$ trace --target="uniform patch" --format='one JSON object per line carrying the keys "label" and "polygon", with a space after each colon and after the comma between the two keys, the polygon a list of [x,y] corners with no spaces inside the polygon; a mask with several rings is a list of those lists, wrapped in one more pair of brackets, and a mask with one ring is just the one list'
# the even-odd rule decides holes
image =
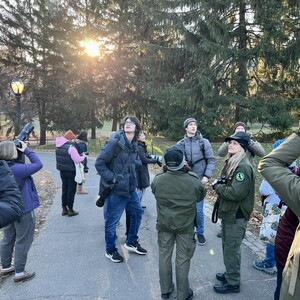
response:
{"label": "uniform patch", "polygon": [[241,172],[238,172],[236,175],[236,180],[240,182],[244,180],[245,178],[245,174]]}

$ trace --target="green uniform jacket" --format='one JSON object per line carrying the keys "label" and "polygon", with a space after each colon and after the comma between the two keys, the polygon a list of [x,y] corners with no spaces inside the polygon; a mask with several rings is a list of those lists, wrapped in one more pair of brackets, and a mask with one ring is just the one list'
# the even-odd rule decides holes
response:
{"label": "green uniform jacket", "polygon": [[170,171],[168,170],[164,173],[160,173],[155,176],[151,184],[152,191],[155,196],[157,204],[157,230],[166,232],[185,233],[193,233],[195,224],[196,214],[196,203],[200,199],[204,199],[206,193],[206,189],[196,174],[192,172],[185,173],[182,171]]}
{"label": "green uniform jacket", "polygon": [[252,166],[247,157],[245,157],[240,164],[236,169],[231,179],[227,180],[227,184],[218,184],[215,186],[215,190],[218,195],[220,200],[220,204],[218,214],[218,218],[226,221],[231,223],[235,223],[237,210],[238,211],[239,206],[243,214],[248,221],[254,205],[255,183],[254,171]]}
{"label": "green uniform jacket", "polygon": [[[297,216],[300,219],[300,177],[291,172],[288,168],[300,155],[300,137],[296,134],[292,134],[288,139],[260,161],[258,168],[258,170],[276,191],[280,198],[284,200]],[[294,299],[300,299],[300,270],[299,266],[300,260],[300,227],[298,226],[287,260],[283,274],[283,282],[282,282],[280,298],[285,300]]]}

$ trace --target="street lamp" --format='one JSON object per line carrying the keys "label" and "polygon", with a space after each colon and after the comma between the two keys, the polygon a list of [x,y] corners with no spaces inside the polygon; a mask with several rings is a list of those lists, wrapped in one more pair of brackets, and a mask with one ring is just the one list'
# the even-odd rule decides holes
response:
{"label": "street lamp", "polygon": [[21,95],[24,89],[24,84],[20,78],[18,77],[14,79],[13,79],[10,85],[10,86],[12,90],[15,95],[17,103],[17,127],[18,127],[16,132],[19,133],[20,133],[21,129]]}

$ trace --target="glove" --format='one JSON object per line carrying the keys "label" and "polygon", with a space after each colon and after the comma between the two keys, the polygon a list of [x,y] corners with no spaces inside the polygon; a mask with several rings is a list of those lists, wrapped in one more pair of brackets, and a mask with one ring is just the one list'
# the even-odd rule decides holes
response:
{"label": "glove", "polygon": [[158,164],[159,167],[162,167],[162,163],[158,160],[160,159],[157,159],[156,164]]}
{"label": "glove", "polygon": [[17,148],[17,149],[22,152],[24,152],[27,147],[27,144],[25,142],[21,141],[20,142],[20,146],[22,146]]}

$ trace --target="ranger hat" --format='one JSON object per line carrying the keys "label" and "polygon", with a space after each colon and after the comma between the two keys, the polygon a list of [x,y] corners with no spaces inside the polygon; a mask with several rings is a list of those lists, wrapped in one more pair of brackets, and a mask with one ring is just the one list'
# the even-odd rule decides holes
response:
{"label": "ranger hat", "polygon": [[250,136],[245,132],[239,131],[241,132],[236,132],[236,133],[230,136],[225,138],[225,142],[229,142],[230,140],[234,140],[238,142],[244,149],[246,151],[248,148],[249,143],[250,139]]}

